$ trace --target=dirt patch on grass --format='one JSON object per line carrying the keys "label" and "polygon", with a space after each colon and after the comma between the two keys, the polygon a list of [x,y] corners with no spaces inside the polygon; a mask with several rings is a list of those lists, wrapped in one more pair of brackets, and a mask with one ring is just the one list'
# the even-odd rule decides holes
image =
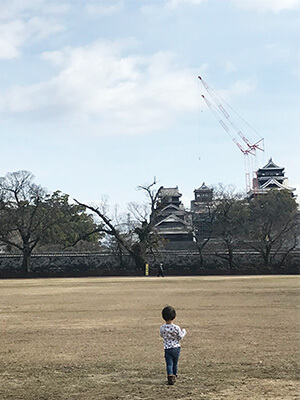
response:
{"label": "dirt patch on grass", "polygon": [[[174,399],[192,399],[265,400],[270,399],[295,400],[300,398],[299,377],[300,338],[299,329],[299,277],[294,276],[257,277],[109,278],[10,280],[0,282],[0,398],[19,400],[131,399],[167,399],[172,395]],[[188,335],[184,338],[179,366],[179,376],[175,385],[170,387],[165,384],[165,370],[162,341],[158,333],[161,322],[161,308],[167,304],[172,304],[177,310],[177,323],[188,330]]]}

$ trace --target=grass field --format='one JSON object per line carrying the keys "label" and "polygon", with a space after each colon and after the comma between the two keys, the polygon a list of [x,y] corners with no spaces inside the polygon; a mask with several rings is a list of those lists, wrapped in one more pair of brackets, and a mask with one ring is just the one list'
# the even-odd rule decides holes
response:
{"label": "grass field", "polygon": [[[156,399],[267,400],[271,399],[290,400],[300,399],[299,376],[300,344],[299,317],[299,294],[300,278],[295,276],[266,276],[262,277],[181,277],[159,278],[101,278],[10,280],[0,281],[0,399],[27,400],[76,400]],[[161,323],[161,308],[168,304],[173,305],[177,310],[176,323],[189,331],[182,343],[178,380],[174,386],[166,385],[162,338],[158,337]]]}

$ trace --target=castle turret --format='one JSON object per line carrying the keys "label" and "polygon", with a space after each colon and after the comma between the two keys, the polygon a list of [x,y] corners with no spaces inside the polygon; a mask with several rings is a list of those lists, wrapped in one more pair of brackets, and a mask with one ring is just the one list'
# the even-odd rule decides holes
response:
{"label": "castle turret", "polygon": [[255,186],[254,184],[254,191],[250,193],[250,195],[257,194],[263,194],[268,192],[269,190],[274,189],[282,190],[284,189],[290,191],[292,195],[296,189],[289,186],[287,177],[285,177],[284,167],[280,167],[273,162],[272,158],[270,158],[267,164],[263,168],[258,169],[257,174],[257,181]]}
{"label": "castle turret", "polygon": [[191,212],[195,212],[199,211],[200,212],[206,209],[207,204],[212,201],[213,195],[213,189],[209,188],[203,181],[203,183],[199,188],[194,190],[194,193],[195,199],[191,201]]}

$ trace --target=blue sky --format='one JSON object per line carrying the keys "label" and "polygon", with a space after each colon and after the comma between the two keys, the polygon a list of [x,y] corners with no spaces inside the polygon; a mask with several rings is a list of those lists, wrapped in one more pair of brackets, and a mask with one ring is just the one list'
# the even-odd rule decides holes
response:
{"label": "blue sky", "polygon": [[[124,207],[131,201],[143,202],[144,197],[135,187],[152,182],[154,175],[159,184],[169,188],[178,185],[186,206],[193,197],[193,191],[204,182],[208,185],[220,183],[233,185],[239,190],[245,190],[244,156],[215,118],[201,97],[206,92],[197,77],[201,76],[240,115],[264,138],[265,152],[257,157],[257,166],[262,167],[271,156],[275,163],[285,168],[289,183],[300,194],[300,101],[299,97],[300,69],[300,0],[131,0],[0,0],[0,81],[1,153],[0,176],[19,170],[29,170],[36,176],[36,182],[52,191],[59,189],[82,201],[96,202],[107,196],[110,203]],[[259,139],[254,132],[240,122],[243,134],[252,141]]]}

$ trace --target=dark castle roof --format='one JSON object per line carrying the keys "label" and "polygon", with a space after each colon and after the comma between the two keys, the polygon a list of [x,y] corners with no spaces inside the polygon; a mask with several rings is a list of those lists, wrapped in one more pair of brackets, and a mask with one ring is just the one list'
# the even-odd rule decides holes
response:
{"label": "dark castle roof", "polygon": [[194,192],[201,191],[212,191],[212,189],[208,187],[205,183],[204,181],[201,186],[197,189],[194,190]]}
{"label": "dark castle roof", "polygon": [[160,189],[159,195],[161,198],[166,197],[181,197],[182,195],[183,194],[179,193],[178,186],[174,187],[176,188],[164,188],[164,187]]}
{"label": "dark castle roof", "polygon": [[273,162],[272,158],[270,158],[267,164],[263,167],[258,170],[258,171],[267,170],[278,170],[282,171],[285,169],[282,167],[280,167]]}

